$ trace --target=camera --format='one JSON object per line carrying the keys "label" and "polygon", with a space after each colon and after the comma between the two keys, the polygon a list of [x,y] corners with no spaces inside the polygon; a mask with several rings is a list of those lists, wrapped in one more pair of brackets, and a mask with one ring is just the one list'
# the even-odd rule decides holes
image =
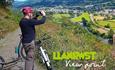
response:
{"label": "camera", "polygon": [[34,13],[35,17],[37,17],[42,16],[41,11],[35,11]]}

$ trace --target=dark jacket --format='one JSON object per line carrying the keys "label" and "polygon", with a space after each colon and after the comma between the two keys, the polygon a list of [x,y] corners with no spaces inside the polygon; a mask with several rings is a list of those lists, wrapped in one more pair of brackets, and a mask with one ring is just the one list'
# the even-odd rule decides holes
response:
{"label": "dark jacket", "polygon": [[34,19],[30,19],[22,18],[19,24],[20,28],[21,28],[22,36],[22,43],[29,43],[33,41],[34,39],[35,41],[35,25],[37,25],[44,24],[46,20],[46,17],[44,15],[41,20]]}

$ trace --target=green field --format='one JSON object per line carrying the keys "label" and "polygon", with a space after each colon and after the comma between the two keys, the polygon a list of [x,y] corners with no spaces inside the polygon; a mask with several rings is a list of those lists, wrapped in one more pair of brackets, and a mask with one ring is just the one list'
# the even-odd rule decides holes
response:
{"label": "green field", "polygon": [[53,14],[53,17],[56,18],[68,17],[70,17],[70,15],[68,14]]}
{"label": "green field", "polygon": [[115,30],[115,20],[107,20],[103,21],[97,21],[98,24],[102,26],[104,26],[108,24],[109,24],[111,28]]}
{"label": "green field", "polygon": [[67,18],[72,17],[68,14],[53,14],[52,16],[53,20],[52,18],[53,22],[59,23],[62,23],[62,19],[65,18]]}
{"label": "green field", "polygon": [[81,22],[83,17],[89,22],[90,21],[90,17],[89,13],[85,12],[86,13],[83,13],[79,16],[71,19],[72,22]]}

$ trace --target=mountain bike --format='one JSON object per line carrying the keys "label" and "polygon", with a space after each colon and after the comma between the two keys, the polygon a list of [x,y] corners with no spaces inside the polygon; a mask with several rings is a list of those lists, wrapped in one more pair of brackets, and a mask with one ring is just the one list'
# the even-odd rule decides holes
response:
{"label": "mountain bike", "polygon": [[[36,47],[34,48],[36,48],[38,53],[35,55],[40,56],[41,59],[43,64],[45,64],[45,65],[47,69],[48,70],[54,70],[53,66],[52,65],[46,50],[42,47],[43,41],[47,40],[49,38],[44,38],[45,34],[44,34],[42,38],[40,40],[36,40],[35,43]],[[26,60],[26,56],[24,48],[20,42],[19,46],[20,44],[19,48],[19,52],[18,56],[22,58],[22,60]]]}
{"label": "mountain bike", "polygon": [[[52,65],[48,55],[45,49],[43,49],[42,45],[44,40],[49,39],[47,38],[43,38],[39,40],[36,40],[35,43],[36,47],[34,48],[36,48],[38,52],[37,55],[40,56],[40,57],[42,61],[46,66],[47,70],[54,70],[53,66]],[[5,65],[6,67],[7,65],[12,63],[16,63],[20,60],[24,61],[25,59],[26,61],[26,56],[24,48],[22,45],[22,38],[20,35],[20,41],[18,45],[15,49],[15,53],[19,55],[18,56],[17,59],[14,60],[6,63],[3,57],[1,55],[0,58],[0,70],[3,70]]]}

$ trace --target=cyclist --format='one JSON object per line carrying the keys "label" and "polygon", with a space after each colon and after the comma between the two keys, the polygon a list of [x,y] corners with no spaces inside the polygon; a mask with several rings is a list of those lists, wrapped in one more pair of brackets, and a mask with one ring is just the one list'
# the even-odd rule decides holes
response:
{"label": "cyclist", "polygon": [[21,29],[22,35],[22,43],[26,53],[25,68],[25,70],[34,70],[34,50],[35,44],[34,42],[35,38],[35,25],[37,25],[44,24],[46,20],[46,16],[45,11],[41,10],[40,12],[42,16],[42,17],[39,21],[38,19],[33,17],[33,9],[30,7],[24,7],[22,10],[24,16],[20,21],[19,25]]}

